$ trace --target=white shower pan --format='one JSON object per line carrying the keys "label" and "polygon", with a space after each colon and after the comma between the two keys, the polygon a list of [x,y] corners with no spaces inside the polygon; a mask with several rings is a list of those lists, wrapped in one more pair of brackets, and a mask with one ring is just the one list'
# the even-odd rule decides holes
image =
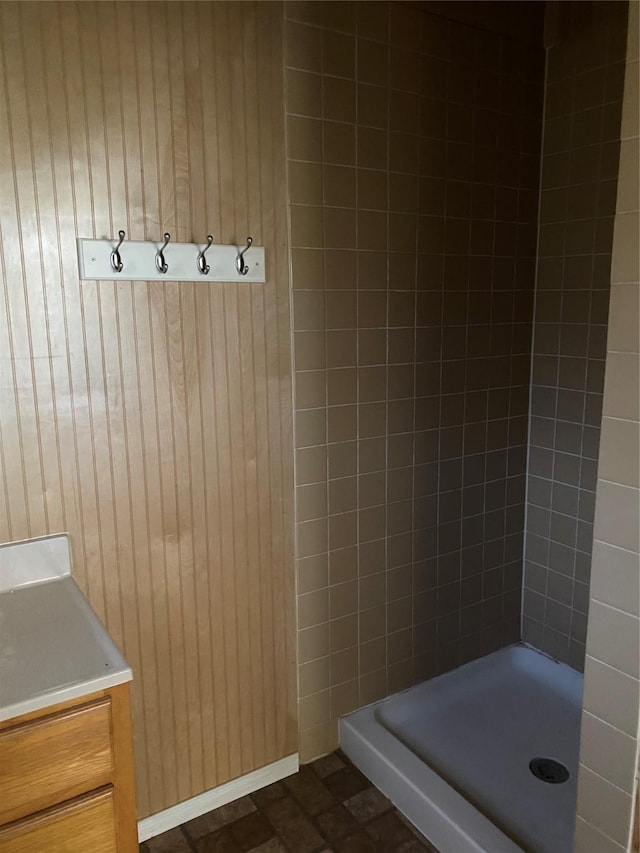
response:
{"label": "white shower pan", "polygon": [[[341,749],[442,853],[519,853],[571,853],[574,826],[583,678],[579,673],[524,645],[515,644],[342,718],[340,725]],[[531,772],[530,763],[535,758],[553,759],[569,770],[569,778],[560,784],[540,780]]]}

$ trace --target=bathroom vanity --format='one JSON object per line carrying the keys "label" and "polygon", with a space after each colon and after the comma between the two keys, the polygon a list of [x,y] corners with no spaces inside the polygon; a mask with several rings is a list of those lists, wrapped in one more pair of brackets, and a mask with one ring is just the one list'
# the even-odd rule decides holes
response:
{"label": "bathroom vanity", "polygon": [[0,853],[56,853],[60,851],[91,851],[95,853],[128,853],[138,850],[129,697],[131,671],[72,578],[69,541],[65,535],[0,545]]}

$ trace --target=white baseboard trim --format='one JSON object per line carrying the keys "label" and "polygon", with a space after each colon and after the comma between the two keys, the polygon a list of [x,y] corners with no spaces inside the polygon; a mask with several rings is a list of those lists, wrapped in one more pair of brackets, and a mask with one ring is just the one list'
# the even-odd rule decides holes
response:
{"label": "white baseboard trim", "polygon": [[140,843],[201,815],[280,780],[297,772],[299,768],[299,755],[295,753],[268,765],[203,793],[144,819],[138,821],[138,837]]}

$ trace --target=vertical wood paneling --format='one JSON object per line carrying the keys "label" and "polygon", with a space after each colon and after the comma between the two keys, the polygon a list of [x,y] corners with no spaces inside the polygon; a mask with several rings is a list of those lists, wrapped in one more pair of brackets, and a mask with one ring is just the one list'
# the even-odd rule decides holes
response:
{"label": "vertical wood paneling", "polygon": [[[0,542],[68,529],[73,539],[76,577],[135,670],[133,705],[140,816],[151,814],[296,750],[292,543],[292,475],[283,124],[281,7],[279,3],[1,2],[0,11],[0,175]],[[123,227],[131,239],[157,240],[166,229],[176,241],[244,242],[248,233],[267,248],[267,284],[78,282],[75,237],[108,237]]]}

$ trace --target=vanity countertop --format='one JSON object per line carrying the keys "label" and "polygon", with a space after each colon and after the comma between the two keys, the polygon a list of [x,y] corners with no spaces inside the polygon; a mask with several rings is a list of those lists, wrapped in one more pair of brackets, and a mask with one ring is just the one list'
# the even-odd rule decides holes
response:
{"label": "vanity countertop", "polygon": [[69,539],[64,534],[0,546],[0,721],[38,710],[131,680],[131,670],[71,576],[71,555]]}

